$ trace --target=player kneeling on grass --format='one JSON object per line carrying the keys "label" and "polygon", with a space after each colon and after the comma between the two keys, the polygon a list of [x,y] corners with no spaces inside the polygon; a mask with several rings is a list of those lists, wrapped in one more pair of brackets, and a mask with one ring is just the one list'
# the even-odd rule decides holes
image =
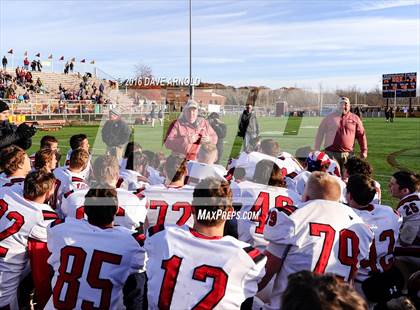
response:
{"label": "player kneeling on grass", "polygon": [[[47,260],[49,254],[46,246],[47,238],[47,227],[50,222],[58,218],[55,212],[45,202],[53,192],[55,179],[53,174],[42,171],[34,171],[27,175],[24,182],[23,189],[18,185],[4,188],[0,195],[0,231],[3,236],[0,242],[0,308],[14,310],[28,305],[17,304],[18,294],[17,290],[20,282],[27,276],[31,269],[35,290],[35,300],[39,309],[43,308],[49,297],[49,278]],[[31,268],[28,267],[29,260]]]}
{"label": "player kneeling on grass", "polygon": [[216,307],[220,309],[239,309],[245,300],[250,303],[257,290],[257,284],[264,274],[265,257],[260,252],[249,245],[230,236],[222,236],[227,215],[233,211],[232,204],[232,194],[227,182],[212,178],[207,178],[198,184],[193,193],[193,204],[194,227],[182,226],[157,226],[149,228],[149,236],[146,240],[145,247],[149,257],[147,268],[148,282],[148,295],[149,309],[212,309]]}
{"label": "player kneeling on grass", "polygon": [[377,204],[372,204],[371,202],[376,193],[375,181],[364,175],[357,174],[349,177],[347,185],[347,198],[349,206],[358,214],[374,233],[374,240],[371,246],[368,260],[361,261],[361,266],[355,279],[357,290],[364,295],[371,304],[376,303],[382,304],[391,299],[399,296],[404,283],[404,279],[400,271],[394,267],[394,248],[399,236],[399,232],[402,222],[402,218],[391,207]]}
{"label": "player kneeling on grass", "polygon": [[308,180],[303,197],[304,203],[298,208],[284,208],[280,209],[274,208],[270,211],[264,231],[264,238],[269,241],[266,252],[268,256],[266,275],[259,286],[262,290],[274,275],[276,277],[272,296],[267,308],[279,310],[281,297],[287,285],[287,279],[290,274],[303,270],[311,271],[318,274],[331,273],[335,274],[347,281],[352,281],[356,275],[362,259],[368,258],[369,249],[373,238],[372,232],[352,208],[338,202],[340,195],[340,186],[334,177],[324,172],[313,172]]}
{"label": "player kneeling on grass", "polygon": [[139,233],[135,233],[121,226],[114,226],[114,221],[118,206],[117,191],[113,189],[96,188],[90,189],[86,196],[84,207],[88,218],[80,220],[70,218],[54,221],[48,229],[48,248],[51,254],[47,262],[54,268],[54,276],[52,280],[52,296],[48,302],[46,309],[120,309],[124,306],[129,309],[146,309],[145,291],[146,277],[144,272],[145,254],[143,247],[144,235]]}

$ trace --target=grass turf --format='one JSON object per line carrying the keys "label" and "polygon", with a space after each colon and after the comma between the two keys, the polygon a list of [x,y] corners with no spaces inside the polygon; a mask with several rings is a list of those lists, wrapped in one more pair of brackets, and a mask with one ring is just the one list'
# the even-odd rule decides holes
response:
{"label": "grass turf", "polygon": [[[383,204],[395,206],[397,201],[389,196],[387,186],[390,176],[399,168],[404,168],[420,173],[420,119],[397,118],[394,123],[387,123],[381,118],[368,118],[363,120],[368,139],[368,159],[374,169],[374,178],[381,184],[382,190]],[[283,150],[294,154],[298,148],[306,146],[313,146],[314,137],[321,119],[316,117],[292,118],[284,118],[266,117],[259,119],[260,130],[263,138],[273,138],[277,140]],[[101,140],[99,126],[84,126],[80,127],[67,127],[55,132],[48,132],[38,131],[33,140],[33,145],[28,153],[31,154],[38,149],[40,139],[43,135],[50,134],[56,136],[60,143],[61,154],[65,155],[69,148],[69,139],[73,134],[83,133],[87,135],[94,154],[102,154],[105,150],[105,146]],[[134,126],[134,136],[144,149],[169,153],[162,145],[164,130],[169,122],[165,122],[165,127],[160,127],[158,123],[153,129],[148,125],[142,125]],[[226,137],[222,164],[225,164],[232,150],[233,142],[236,136],[237,128],[237,117],[223,117],[223,121],[227,124],[228,132]]]}

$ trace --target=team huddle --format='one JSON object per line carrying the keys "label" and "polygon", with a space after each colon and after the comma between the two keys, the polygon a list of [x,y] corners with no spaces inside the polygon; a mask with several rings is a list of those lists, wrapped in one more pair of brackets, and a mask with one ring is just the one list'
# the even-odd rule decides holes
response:
{"label": "team huddle", "polygon": [[228,162],[227,168],[217,164],[217,147],[210,142],[202,143],[194,161],[175,154],[168,156],[142,149],[141,145],[129,141],[122,159],[112,155],[91,156],[87,135],[80,134],[70,137],[70,148],[63,166],[59,165],[60,160],[58,140],[52,135],[41,138],[40,150],[30,156],[20,147],[13,145],[0,150],[0,309],[220,309],[391,309],[390,302],[403,302],[407,310],[420,302],[420,176],[406,171],[395,172],[388,182],[390,194],[401,201],[394,208],[382,205],[380,184],[372,179],[372,169],[367,160],[354,157],[349,158],[343,168],[323,151],[313,151],[301,162],[290,154],[282,151],[275,140],[267,138]]}

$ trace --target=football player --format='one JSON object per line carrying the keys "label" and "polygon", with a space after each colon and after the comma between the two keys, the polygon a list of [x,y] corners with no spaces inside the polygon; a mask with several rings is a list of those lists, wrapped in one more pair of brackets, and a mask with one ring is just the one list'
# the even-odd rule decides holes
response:
{"label": "football player", "polygon": [[51,204],[54,209],[57,209],[59,214],[62,214],[60,209],[62,200],[64,194],[70,191],[77,189],[83,189],[88,187],[88,183],[84,177],[85,176],[84,171],[89,164],[89,153],[83,149],[80,148],[75,150],[71,153],[69,161],[67,166],[60,167],[54,170],[54,174],[57,180],[56,181],[55,195]]}
{"label": "football player", "polygon": [[289,310],[315,309],[324,310],[346,309],[349,310],[364,310],[368,309],[365,301],[350,285],[331,275],[319,275],[306,271],[301,271],[289,276],[287,288],[283,296],[282,303],[282,308]]}
{"label": "football player", "polygon": [[[119,206],[115,218],[115,223],[130,229],[135,229],[142,226],[145,221],[147,211],[145,206],[147,200],[138,198],[135,194],[124,189],[118,188],[116,191],[118,196]],[[99,156],[95,161],[93,167],[93,174],[96,180],[92,187],[105,186],[108,188],[116,188],[119,176],[119,167],[117,158],[108,154],[103,156]],[[73,190],[64,194],[61,209],[63,217],[69,217],[79,219],[85,218],[85,213],[84,206],[85,196],[88,192],[88,189],[83,189],[81,190]]]}
{"label": "football player", "polygon": [[[376,193],[376,189],[375,182],[367,176],[358,174],[348,177],[347,188],[347,198],[348,204],[364,221],[374,233],[374,240],[370,248],[369,259],[361,261],[361,266],[355,279],[356,287],[360,293],[364,294],[371,303],[378,302],[385,302],[390,299],[397,297],[399,292],[398,287],[395,283],[398,279],[390,279],[385,283],[386,279],[382,277],[380,280],[376,280],[379,273],[390,271],[394,264],[394,248],[398,239],[400,227],[402,223],[402,218],[391,207],[377,204],[372,204],[371,202]],[[372,300],[372,293],[377,296],[381,295],[382,300]],[[379,286],[377,281],[383,282]],[[366,281],[369,277],[370,281]]]}
{"label": "football player", "polygon": [[268,308],[279,309],[281,296],[287,286],[287,279],[290,274],[303,270],[313,271],[318,274],[333,273],[340,277],[345,281],[352,281],[356,275],[360,265],[360,261],[368,257],[370,247],[374,234],[353,209],[338,202],[340,198],[340,186],[334,177],[324,172],[313,172],[308,180],[303,197],[304,204],[298,209],[292,208],[272,209],[269,214],[263,236],[269,241],[266,252],[268,259],[266,267],[266,275],[259,285],[261,290],[275,274],[276,276],[275,283],[271,299]]}
{"label": "football player", "polygon": [[[69,165],[71,154],[74,150],[78,149],[82,149],[89,153],[90,154],[89,149],[90,147],[88,139],[86,135],[84,134],[76,134],[78,135],[73,135],[70,139],[69,143],[70,145],[70,150],[67,152],[65,161],[65,165]],[[85,167],[81,173],[83,175],[83,179],[88,180],[91,172],[91,162],[92,158],[89,154],[89,160],[87,166]]]}
{"label": "football player", "polygon": [[165,165],[165,173],[167,178],[165,184],[146,187],[143,193],[147,201],[148,211],[147,216],[148,226],[173,224],[182,225],[186,224],[192,227],[193,221],[191,213],[191,203],[193,196],[193,187],[189,185],[184,185],[187,172],[185,158],[175,155],[170,155],[167,159]]}
{"label": "football player", "polygon": [[11,146],[4,148],[0,151],[0,156],[1,168],[4,174],[0,179],[0,187],[8,187],[17,184],[23,185],[23,181],[26,176],[31,170],[30,161],[28,156],[25,151],[21,148],[12,144]]}
{"label": "football player", "polygon": [[[61,157],[59,151],[58,144],[59,142],[54,136],[46,135],[41,138],[40,143],[40,149],[38,150],[49,149],[55,151],[56,151],[57,159],[57,165],[58,167],[59,163]],[[29,157],[31,161],[31,166],[34,167],[36,153],[33,154],[29,156]]]}
{"label": "football player", "polygon": [[238,184],[241,192],[241,196],[237,202],[242,203],[242,207],[240,211],[242,216],[238,221],[238,228],[239,240],[249,243],[263,252],[269,241],[265,241],[263,233],[269,211],[273,208],[293,208],[301,202],[299,195],[292,191],[287,189],[281,169],[274,162],[267,160],[261,160],[256,166],[253,181],[245,181]]}
{"label": "football player", "polygon": [[285,152],[280,152],[280,148],[277,142],[273,139],[266,139],[261,142],[261,152],[254,151],[250,153],[242,152],[237,160],[233,160],[231,165],[227,166],[229,170],[234,167],[241,167],[245,168],[246,174],[246,179],[251,180],[254,174],[255,170],[256,164],[263,159],[270,160],[277,164],[280,168],[284,170],[284,174],[294,177],[296,174],[300,173],[303,169],[299,162],[290,154]]}
{"label": "football player", "polygon": [[222,166],[215,164],[218,156],[217,149],[216,145],[209,143],[203,143],[201,146],[197,156],[197,161],[189,160],[187,167],[188,174],[187,179],[187,184],[194,185],[198,184],[202,180],[208,177],[218,177],[224,180],[224,177],[227,173],[226,169]]}
{"label": "football player", "polygon": [[[143,299],[146,281],[144,270],[145,258],[145,252],[143,248],[144,235],[138,232],[134,233],[125,227],[114,225],[114,218],[117,212],[119,204],[117,190],[110,188],[95,188],[88,191],[84,205],[84,209],[87,215],[87,219],[78,220],[73,218],[54,221],[48,229],[48,248],[51,254],[47,262],[53,267],[54,275],[52,282],[52,295],[45,309],[124,309],[124,305],[127,309],[145,309],[145,299]],[[137,291],[129,287],[131,282],[137,282]],[[118,162],[115,158],[115,163],[118,168]]]}
{"label": "football player", "polygon": [[[244,302],[255,295],[257,291],[257,284],[264,274],[264,266],[266,259],[259,251],[248,244],[229,236],[222,237],[226,218],[233,211],[232,204],[232,194],[228,183],[215,178],[208,178],[199,183],[195,189],[193,201],[194,227],[182,226],[156,226],[149,228],[149,235],[146,240],[145,247],[149,258],[146,269],[148,278],[148,297],[149,309],[211,309],[215,308],[226,309],[239,309]],[[249,299],[246,305],[251,305]]]}
{"label": "football player", "polygon": [[57,166],[57,152],[58,151],[47,148],[43,149],[42,149],[35,153],[33,164],[34,169],[37,170],[43,169],[48,172],[52,172]]}
{"label": "football player", "polygon": [[395,250],[395,253],[397,257],[398,266],[402,268],[406,277],[420,268],[420,182],[420,176],[414,173],[405,171],[399,171],[394,173],[389,182],[389,191],[393,197],[400,199],[397,207],[398,211],[403,217],[403,221],[397,246]]}
{"label": "football player", "polygon": [[[343,172],[343,179],[345,183],[351,175],[358,174],[364,175],[371,178],[373,173],[372,167],[367,160],[355,157],[350,157],[344,165]],[[371,203],[374,204],[381,204],[381,187],[378,181],[374,181],[375,185],[376,193]]]}
{"label": "football player", "polygon": [[[42,170],[31,172],[26,176],[23,187],[15,185],[4,189],[0,195],[0,229],[2,237],[0,243],[0,309],[19,309],[17,302],[17,289],[21,280],[32,270],[32,275],[35,287],[35,298],[38,306],[41,310],[49,298],[49,277],[47,259],[49,254],[46,246],[47,238],[47,227],[50,222],[58,218],[55,212],[45,202],[53,192],[55,179],[53,174]],[[32,268],[27,268],[29,260]]]}
{"label": "football player", "polygon": [[124,169],[120,169],[120,176],[119,180],[117,184],[117,188],[122,188],[126,189],[130,191],[136,191],[140,189],[144,189],[149,182],[146,176],[147,172],[148,158],[140,152],[131,152],[126,160]]}
{"label": "football player", "polygon": [[341,191],[340,202],[346,203],[346,199],[345,195],[346,191],[346,184],[338,177],[334,174],[329,173],[328,170],[331,164],[331,160],[327,154],[323,152],[319,151],[309,153],[305,163],[306,169],[298,174],[293,178],[286,177],[287,187],[302,196],[304,193],[305,186],[312,172],[317,171],[325,172],[331,174],[334,179],[339,183]]}

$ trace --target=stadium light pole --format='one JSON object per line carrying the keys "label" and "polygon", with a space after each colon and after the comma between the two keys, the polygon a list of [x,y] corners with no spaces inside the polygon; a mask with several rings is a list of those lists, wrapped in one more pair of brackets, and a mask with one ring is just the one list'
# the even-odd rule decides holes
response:
{"label": "stadium light pole", "polygon": [[193,94],[192,75],[192,0],[189,0],[189,98],[192,99],[193,99]]}

